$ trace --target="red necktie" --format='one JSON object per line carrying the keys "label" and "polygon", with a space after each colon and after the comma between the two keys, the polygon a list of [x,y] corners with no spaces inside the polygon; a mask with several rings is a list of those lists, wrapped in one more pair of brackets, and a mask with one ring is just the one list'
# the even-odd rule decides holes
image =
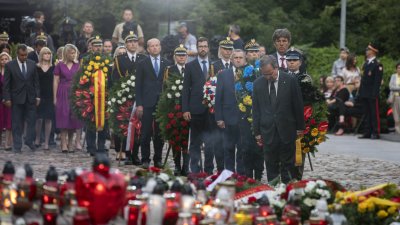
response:
{"label": "red necktie", "polygon": [[281,62],[281,66],[279,66],[283,69],[286,69],[284,61],[285,61],[285,58],[283,57],[280,58]]}

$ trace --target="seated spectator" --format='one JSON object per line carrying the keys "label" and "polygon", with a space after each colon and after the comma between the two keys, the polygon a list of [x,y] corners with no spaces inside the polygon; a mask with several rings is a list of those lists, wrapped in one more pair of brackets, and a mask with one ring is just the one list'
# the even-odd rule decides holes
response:
{"label": "seated spectator", "polygon": [[345,68],[343,68],[342,72],[346,87],[348,88],[349,92],[352,92],[354,88],[354,80],[356,77],[360,77],[360,70],[357,66],[357,60],[355,55],[354,54],[350,54],[347,59]]}
{"label": "seated spectator", "polygon": [[325,99],[326,99],[330,98],[332,94],[335,87],[334,82],[334,78],[332,76],[328,76],[325,80],[325,89],[323,93],[325,97]]}
{"label": "seated spectator", "polygon": [[327,76],[323,75],[321,77],[320,75],[319,82],[319,90],[321,93],[325,93],[325,92],[327,89],[325,83],[325,79],[326,81]]}
{"label": "seated spectator", "polygon": [[[360,100],[358,92],[359,90],[361,79],[361,77],[355,77],[354,80],[354,88],[352,92],[351,93],[349,100],[344,103],[345,105],[345,116],[356,117],[358,117],[363,114],[363,106]],[[353,122],[353,126],[354,128],[354,124]]]}
{"label": "seated spectator", "polygon": [[[341,76],[336,76],[335,79],[335,87],[336,87],[332,94],[330,98],[326,100],[328,107],[329,117],[328,115],[329,123],[331,130],[337,123],[339,127],[339,128],[335,135],[343,135],[344,131],[343,127],[345,120],[344,121],[345,115],[345,105],[344,103],[349,100],[350,94],[344,84],[344,78]],[[339,121],[337,121],[337,117],[339,117]]]}

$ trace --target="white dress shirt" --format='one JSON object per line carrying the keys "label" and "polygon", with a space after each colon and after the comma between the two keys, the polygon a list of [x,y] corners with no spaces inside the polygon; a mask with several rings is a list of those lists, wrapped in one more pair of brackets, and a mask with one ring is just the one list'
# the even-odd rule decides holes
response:
{"label": "white dress shirt", "polygon": [[[278,70],[278,75],[276,79],[273,84],[274,84],[276,93],[276,97],[277,96],[278,90],[278,85],[279,77],[280,75]],[[270,87],[271,81],[268,81],[268,85],[269,83],[268,88],[270,94]]]}
{"label": "white dress shirt", "polygon": [[137,58],[137,53],[136,52],[134,53],[133,54],[128,51],[127,50],[128,59],[129,57],[130,61],[132,61],[132,57],[134,57],[134,61],[136,62]]}

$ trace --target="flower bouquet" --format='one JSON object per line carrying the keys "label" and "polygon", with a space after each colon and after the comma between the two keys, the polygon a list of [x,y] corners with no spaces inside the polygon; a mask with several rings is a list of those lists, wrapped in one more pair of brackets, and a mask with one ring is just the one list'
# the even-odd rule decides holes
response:
{"label": "flower bouquet", "polygon": [[111,60],[110,58],[104,55],[96,54],[91,54],[82,59],[81,68],[77,75],[74,77],[71,94],[71,102],[75,115],[86,124],[86,126],[100,130],[104,129],[105,121],[108,117],[106,112],[107,88],[107,79],[109,70],[108,67]]}
{"label": "flower bouquet", "polygon": [[400,190],[398,186],[394,184],[388,183],[369,188],[361,191],[349,192],[337,192],[335,202],[338,204],[342,205],[343,212],[350,224],[377,225],[391,224],[393,222],[400,222],[399,214],[400,210]]}
{"label": "flower bouquet", "polygon": [[165,87],[161,95],[160,100],[157,107],[156,116],[157,120],[160,125],[161,134],[165,140],[167,140],[174,151],[187,150],[188,148],[189,124],[183,117],[181,102],[181,92],[183,88],[183,78],[178,74],[171,74],[166,81]]}
{"label": "flower bouquet", "polygon": [[110,97],[107,103],[108,107],[107,111],[109,112],[110,116],[110,127],[118,137],[122,138],[126,138],[128,134],[128,127],[131,116],[132,109],[134,105],[135,99],[135,75],[128,75],[119,79],[117,83],[114,84],[109,93]]}
{"label": "flower bouquet", "polygon": [[209,110],[210,113],[214,113],[215,97],[217,81],[217,77],[213,76],[205,83],[203,90],[204,95],[203,100],[203,104],[206,105]]}
{"label": "flower bouquet", "polygon": [[242,70],[238,70],[237,74],[235,76],[236,79],[235,86],[236,97],[239,105],[238,106],[240,111],[245,114],[247,119],[249,123],[252,123],[253,119],[252,118],[252,99],[253,87],[253,83],[258,76],[259,72],[259,63],[258,59],[255,63],[255,66],[251,65],[251,64],[247,66]]}

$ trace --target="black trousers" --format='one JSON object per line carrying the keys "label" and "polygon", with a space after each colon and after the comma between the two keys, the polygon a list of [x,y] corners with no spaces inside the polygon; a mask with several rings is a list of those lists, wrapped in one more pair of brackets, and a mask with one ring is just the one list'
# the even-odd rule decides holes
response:
{"label": "black trousers", "polygon": [[14,150],[21,150],[22,146],[22,135],[24,127],[24,121],[28,122],[27,123],[27,130],[25,139],[25,143],[32,146],[35,133],[34,127],[35,129],[36,113],[36,106],[34,103],[30,103],[27,101],[23,104],[12,104],[12,128],[13,142],[13,146]]}
{"label": "black trousers", "polygon": [[[107,136],[108,128],[107,129],[106,125],[102,131],[95,131],[97,130],[87,128],[86,133],[87,151],[92,154],[101,153],[105,153],[106,151],[105,144]],[[97,137],[97,143],[96,140],[96,135]]]}
{"label": "black trousers", "polygon": [[365,122],[364,135],[369,136],[372,134],[377,135],[380,133],[379,126],[379,103],[377,98],[362,98],[361,101],[362,101],[365,117]]}
{"label": "black trousers", "polygon": [[245,174],[248,177],[256,179],[261,180],[264,168],[264,157],[263,148],[258,146],[256,142],[255,138],[252,132],[251,124],[246,119],[242,119],[240,123],[241,141],[241,149]]}
{"label": "black trousers", "polygon": [[156,163],[161,163],[162,157],[163,141],[160,134],[159,124],[155,120],[154,114],[156,107],[144,107],[143,111],[143,115],[141,120],[142,124],[141,139],[140,141],[142,157],[142,163],[150,163],[150,143],[153,139],[154,153],[153,161]]}
{"label": "black trousers", "polygon": [[[189,157],[188,150],[184,149],[178,150],[172,149],[173,153],[173,157],[175,166],[175,169],[180,171],[183,172],[187,173],[189,169]],[[181,162],[182,160],[182,164]]]}
{"label": "black trousers", "polygon": [[[243,163],[243,159],[242,154],[238,154],[241,153],[240,139],[240,135],[239,126],[237,125],[229,125],[225,124],[225,129],[223,129],[223,148],[224,164],[224,168],[233,172],[235,172],[235,171],[240,174],[244,174]],[[238,151],[238,153],[236,156],[236,161],[235,159],[236,147]],[[235,168],[235,161],[237,165],[237,166],[236,170]]]}
{"label": "black trousers", "polygon": [[[127,157],[130,157],[131,159],[132,160],[139,161],[139,158],[138,153],[139,155],[140,140],[137,140],[136,136],[135,138],[135,142],[133,148],[133,149],[126,150],[126,138],[123,140],[116,135],[112,135],[114,139],[115,149],[116,152],[121,152],[119,151],[126,152],[127,152]],[[132,155],[131,153],[132,151]]]}
{"label": "black trousers", "polygon": [[[332,129],[337,123],[337,117],[340,116],[344,116],[345,114],[345,107],[344,103],[340,99],[336,99],[336,102],[332,104],[328,105],[328,110],[329,114],[328,118],[329,122],[329,129]],[[340,129],[340,124],[339,127]]]}
{"label": "black trousers", "polygon": [[[201,114],[191,114],[190,131],[190,144],[189,148],[190,164],[190,169],[192,173],[198,173],[203,171],[209,174],[213,173],[214,165],[214,149],[215,137],[209,128],[209,118],[207,112]],[[201,147],[204,142],[204,154],[205,158],[203,162],[204,162],[204,169],[202,168],[201,163],[202,162],[201,155]]]}
{"label": "black trousers", "polygon": [[223,136],[223,132],[217,125],[214,114],[207,114],[207,118],[208,122],[205,133],[205,143],[207,143],[205,147],[205,157],[204,168],[207,173],[212,173],[214,169],[214,157],[217,167],[217,171],[223,171],[224,167],[224,159]]}
{"label": "black trousers", "polygon": [[287,183],[291,180],[299,177],[298,171],[295,167],[295,141],[288,143],[284,143],[279,136],[278,131],[276,130],[271,144],[264,144],[265,158],[265,162],[267,173],[267,178],[269,182],[280,176],[283,183]]}

